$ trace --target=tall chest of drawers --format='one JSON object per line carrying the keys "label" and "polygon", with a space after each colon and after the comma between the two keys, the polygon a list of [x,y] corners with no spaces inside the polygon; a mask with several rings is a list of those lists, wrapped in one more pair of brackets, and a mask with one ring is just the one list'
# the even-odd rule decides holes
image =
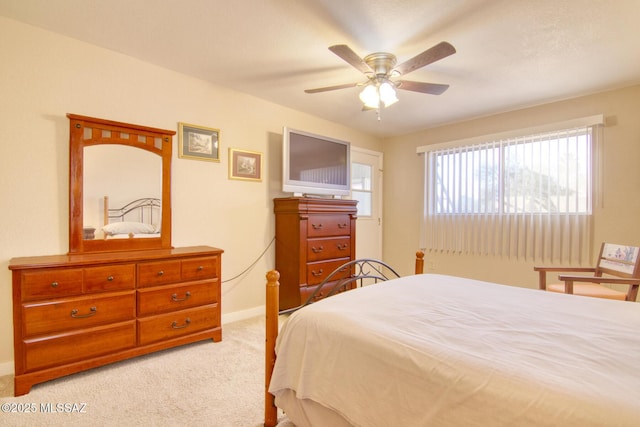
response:
{"label": "tall chest of drawers", "polygon": [[220,276],[222,250],[205,246],[157,250],[13,258],[9,265],[13,278],[14,357],[15,361],[15,396],[27,393],[34,384],[102,365],[156,351],[205,339],[221,340]]}
{"label": "tall chest of drawers", "polygon": [[[353,200],[298,197],[274,199],[274,209],[276,220],[276,268],[280,274],[279,299],[281,309],[296,307],[306,300],[316,287],[335,269],[345,263],[355,259],[357,201]],[[316,296],[321,299],[325,292],[321,291]]]}

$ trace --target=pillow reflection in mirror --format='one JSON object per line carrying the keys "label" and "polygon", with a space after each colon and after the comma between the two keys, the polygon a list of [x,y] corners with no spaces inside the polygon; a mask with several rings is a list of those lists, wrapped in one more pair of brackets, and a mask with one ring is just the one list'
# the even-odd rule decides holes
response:
{"label": "pillow reflection in mirror", "polygon": [[134,234],[132,235],[141,234],[156,234],[160,232],[159,226],[150,224],[135,222],[126,222],[116,222],[108,224],[102,227],[102,229],[107,236],[112,236],[120,234]]}

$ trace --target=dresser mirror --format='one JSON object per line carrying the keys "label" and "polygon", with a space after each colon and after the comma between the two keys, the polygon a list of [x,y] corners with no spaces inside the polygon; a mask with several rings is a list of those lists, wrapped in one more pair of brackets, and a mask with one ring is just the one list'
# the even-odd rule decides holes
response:
{"label": "dresser mirror", "polygon": [[72,114],[67,114],[70,121],[70,180],[69,253],[100,252],[171,248],[171,177],[172,139],[176,132]]}

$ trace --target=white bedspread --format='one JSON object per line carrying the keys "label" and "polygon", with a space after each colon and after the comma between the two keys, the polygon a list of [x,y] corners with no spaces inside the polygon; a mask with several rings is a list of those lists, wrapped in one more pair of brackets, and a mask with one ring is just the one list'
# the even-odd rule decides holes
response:
{"label": "white bedspread", "polygon": [[494,284],[442,275],[417,275],[403,278],[347,292],[316,303],[293,314],[283,326],[277,341],[277,359],[269,391],[278,396],[291,388],[300,399],[310,399],[337,412],[355,426],[606,426],[640,426],[640,304],[568,295]]}

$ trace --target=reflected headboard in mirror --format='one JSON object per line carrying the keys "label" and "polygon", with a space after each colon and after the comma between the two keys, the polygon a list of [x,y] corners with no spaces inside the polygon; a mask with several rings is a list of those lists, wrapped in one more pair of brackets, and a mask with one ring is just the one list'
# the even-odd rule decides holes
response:
{"label": "reflected headboard in mirror", "polygon": [[[72,114],[66,114],[70,121],[70,148],[69,181],[70,196],[69,229],[69,253],[101,252],[171,248],[171,168],[173,131]],[[113,212],[123,212],[119,216]]]}

